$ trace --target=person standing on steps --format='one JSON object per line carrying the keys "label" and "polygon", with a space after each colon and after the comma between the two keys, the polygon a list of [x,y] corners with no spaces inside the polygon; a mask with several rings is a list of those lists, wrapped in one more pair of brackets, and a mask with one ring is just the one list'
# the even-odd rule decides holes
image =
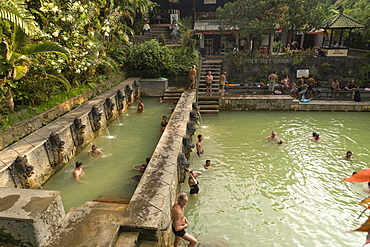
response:
{"label": "person standing on steps", "polygon": [[227,82],[226,80],[226,76],[227,72],[224,72],[220,77],[219,81],[220,81],[221,91],[221,95],[222,97],[225,93],[225,86]]}
{"label": "person standing on steps", "polygon": [[211,71],[208,71],[208,73],[205,78],[206,82],[206,96],[212,96],[212,88],[213,76]]}
{"label": "person standing on steps", "polygon": [[195,65],[192,65],[191,69],[189,70],[188,75],[190,82],[190,84],[188,89],[193,89],[195,88],[196,78],[197,73],[195,67]]}
{"label": "person standing on steps", "polygon": [[188,197],[186,193],[180,193],[178,196],[177,200],[171,209],[172,230],[175,235],[174,246],[174,247],[178,247],[181,239],[182,238],[190,242],[188,246],[189,247],[193,247],[198,243],[197,239],[188,233],[185,232],[185,229],[188,228],[188,221],[184,215],[184,209],[185,207],[188,203]]}

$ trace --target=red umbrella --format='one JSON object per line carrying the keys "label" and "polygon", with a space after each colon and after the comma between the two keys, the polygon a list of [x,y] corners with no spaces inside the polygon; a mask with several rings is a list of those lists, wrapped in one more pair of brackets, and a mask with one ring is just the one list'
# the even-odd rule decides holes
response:
{"label": "red umbrella", "polygon": [[370,169],[365,169],[353,174],[351,177],[343,179],[342,181],[355,182],[370,182]]}

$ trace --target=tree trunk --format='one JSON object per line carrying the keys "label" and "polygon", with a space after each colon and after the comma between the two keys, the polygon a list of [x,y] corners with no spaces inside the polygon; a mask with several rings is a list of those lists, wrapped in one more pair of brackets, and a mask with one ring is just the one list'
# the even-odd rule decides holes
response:
{"label": "tree trunk", "polygon": [[9,87],[7,91],[5,94],[5,104],[7,109],[11,112],[15,111],[14,110],[14,101],[12,95],[11,90]]}

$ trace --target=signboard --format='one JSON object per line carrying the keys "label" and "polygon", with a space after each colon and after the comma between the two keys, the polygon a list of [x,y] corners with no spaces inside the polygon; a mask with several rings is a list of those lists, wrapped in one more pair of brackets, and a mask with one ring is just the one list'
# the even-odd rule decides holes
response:
{"label": "signboard", "polygon": [[328,49],[326,50],[327,54],[325,55],[330,56],[347,56],[348,52],[348,49]]}
{"label": "signboard", "polygon": [[303,77],[308,78],[309,76],[309,69],[305,69],[301,70],[297,70],[297,78],[301,78]]}
{"label": "signboard", "polygon": [[204,4],[216,4],[217,2],[217,0],[204,0]]}

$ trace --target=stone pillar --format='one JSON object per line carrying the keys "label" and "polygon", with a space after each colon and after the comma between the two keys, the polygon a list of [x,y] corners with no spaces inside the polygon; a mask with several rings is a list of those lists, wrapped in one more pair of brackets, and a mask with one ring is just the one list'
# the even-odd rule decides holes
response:
{"label": "stone pillar", "polygon": [[47,243],[49,238],[54,235],[59,226],[60,226],[65,215],[63,205],[60,196],[60,192],[56,191],[40,190],[32,190],[8,188],[1,187],[0,190],[0,198],[2,198],[0,205],[0,229],[2,229],[0,235],[12,236],[11,237],[27,246],[45,246]]}
{"label": "stone pillar", "polygon": [[[9,167],[10,173],[14,181],[14,184],[16,188],[33,188],[33,181],[30,177],[34,174],[34,167],[30,165],[29,165],[26,154],[23,157],[19,156],[15,159],[11,166]],[[1,207],[1,202],[0,205]]]}
{"label": "stone pillar", "polygon": [[51,133],[48,140],[44,143],[47,153],[49,160],[49,162],[52,167],[62,162],[63,160],[63,156],[64,146],[65,142],[61,140],[58,134]]}
{"label": "stone pillar", "polygon": [[102,113],[99,110],[97,106],[93,106],[91,110],[88,114],[89,118],[92,128],[93,132],[95,132],[101,128],[101,124],[100,122]]}
{"label": "stone pillar", "polygon": [[183,183],[185,180],[185,168],[189,168],[190,167],[190,163],[186,158],[184,153],[179,153],[177,160],[178,175],[179,183]]}
{"label": "stone pillar", "polygon": [[195,147],[195,145],[196,144],[192,143],[191,136],[187,135],[185,135],[183,139],[183,142],[182,151],[185,155],[187,159],[189,159],[191,151],[191,149]]}
{"label": "stone pillar", "polygon": [[107,121],[108,120],[112,118],[113,117],[113,113],[114,105],[116,105],[112,102],[111,98],[106,98],[104,105],[105,113]]}
{"label": "stone pillar", "polygon": [[132,104],[133,102],[132,95],[133,91],[128,84],[127,86],[126,84],[125,93],[126,97],[126,101],[128,104]]}
{"label": "stone pillar", "polygon": [[124,96],[122,91],[118,89],[116,94],[116,98],[115,96],[116,100],[117,110],[121,110],[124,109],[124,102],[125,94]]}
{"label": "stone pillar", "polygon": [[78,118],[76,118],[75,117],[74,122],[70,127],[71,129],[71,133],[74,144],[77,147],[83,144],[85,139],[83,135],[85,131],[86,125],[84,125],[82,124],[82,120]]}

